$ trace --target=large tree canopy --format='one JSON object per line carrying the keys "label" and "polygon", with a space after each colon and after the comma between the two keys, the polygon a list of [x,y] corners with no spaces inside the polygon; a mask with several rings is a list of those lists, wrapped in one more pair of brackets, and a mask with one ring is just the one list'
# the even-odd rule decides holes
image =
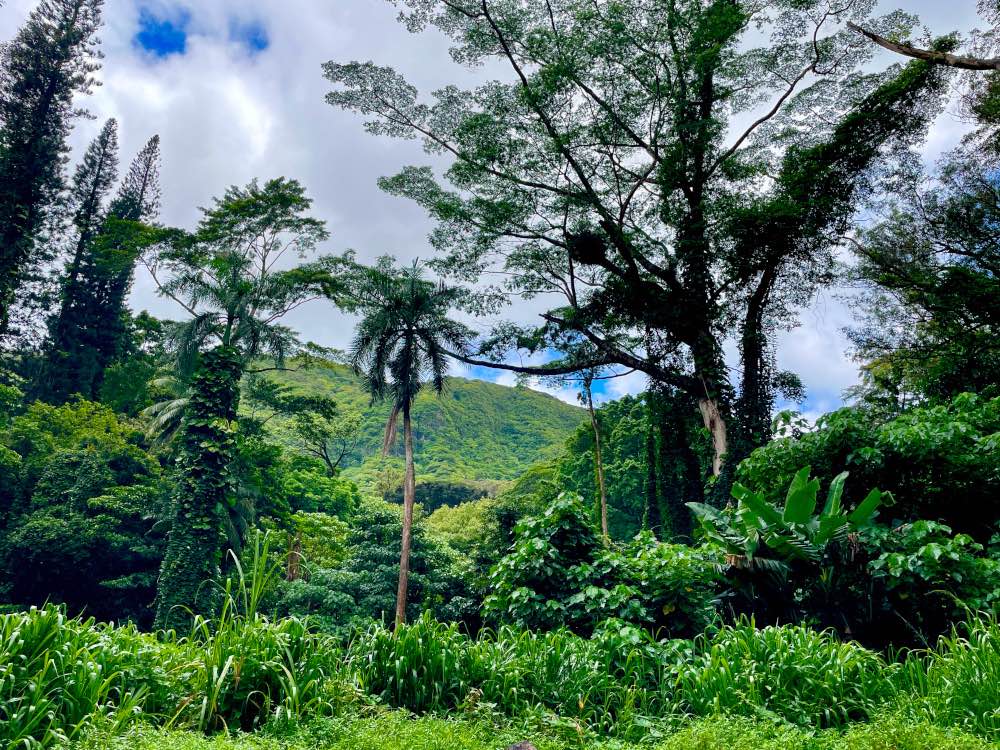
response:
{"label": "large tree canopy", "polygon": [[[542,351],[574,343],[587,355],[528,372],[555,374],[614,362],[647,373],[656,382],[682,389],[697,399],[714,441],[717,474],[724,456],[766,439],[776,379],[770,331],[793,320],[793,308],[829,277],[835,248],[857,205],[871,188],[887,151],[908,146],[921,136],[942,92],[942,68],[920,61],[875,75],[858,72],[870,60],[872,45],[843,26],[850,19],[887,35],[910,21],[899,13],[872,19],[872,0],[831,3],[815,0],[632,0],[605,3],[580,0],[405,0],[407,25],[416,32],[432,24],[451,38],[456,62],[505,69],[505,75],[468,91],[449,85],[425,100],[399,72],[370,63],[326,64],[326,75],[336,86],[328,102],[369,116],[368,129],[374,134],[421,139],[429,153],[451,157],[444,184],[429,166],[407,168],[382,182],[384,190],[419,201],[439,223],[431,236],[441,271],[470,282],[495,273],[506,281],[479,296],[485,310],[505,298],[544,295],[553,301],[535,330],[505,324],[482,344],[481,352],[500,362],[515,349]],[[722,353],[726,340],[738,340],[742,354],[741,395],[737,400]]]}

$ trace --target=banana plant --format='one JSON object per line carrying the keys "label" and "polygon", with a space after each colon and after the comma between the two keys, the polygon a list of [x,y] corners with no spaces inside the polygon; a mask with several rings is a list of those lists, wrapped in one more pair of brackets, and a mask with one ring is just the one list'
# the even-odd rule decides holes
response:
{"label": "banana plant", "polygon": [[830,544],[845,541],[850,534],[871,523],[881,506],[891,500],[891,495],[874,488],[853,510],[847,511],[841,503],[848,472],[841,473],[830,482],[825,504],[820,512],[816,513],[820,484],[818,479],[810,478],[811,467],[806,466],[796,474],[789,487],[783,508],[779,508],[757,493],[738,483],[733,486],[732,495],[739,502],[736,509],[720,510],[702,503],[688,503],[706,536],[726,549],[728,562],[735,567],[754,568],[783,574],[796,562],[819,564]]}

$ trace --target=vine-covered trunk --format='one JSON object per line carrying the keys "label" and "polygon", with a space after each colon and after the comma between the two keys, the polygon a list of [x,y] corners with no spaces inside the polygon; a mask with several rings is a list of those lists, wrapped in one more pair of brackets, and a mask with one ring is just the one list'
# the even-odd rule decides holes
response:
{"label": "vine-covered trunk", "polygon": [[415,499],[415,475],[413,441],[410,404],[403,404],[403,414],[405,461],[406,466],[403,485],[404,505],[399,577],[398,583],[395,622],[397,628],[405,622],[412,535],[413,514]]}
{"label": "vine-covered trunk", "polygon": [[657,472],[657,455],[656,436],[654,431],[655,417],[653,393],[651,388],[646,395],[647,423],[645,433],[646,465],[645,494],[645,506],[643,516],[643,528],[652,531],[658,538],[663,534],[663,522],[660,507],[660,495],[658,491]]}
{"label": "vine-covered trunk", "polygon": [[155,628],[185,628],[195,614],[212,615],[218,605],[220,564],[226,541],[224,526],[232,495],[231,463],[234,449],[234,428],[239,400],[239,387],[243,366],[237,351],[233,347],[220,346],[204,354],[192,382],[190,400],[185,416],[178,461],[179,478],[175,496],[175,513],[158,582]]}
{"label": "vine-covered trunk", "polygon": [[602,537],[605,544],[609,542],[608,510],[606,486],[603,461],[600,427],[593,404],[591,387],[589,381],[585,386],[585,396],[594,434],[595,446],[595,462],[599,493],[600,513]]}

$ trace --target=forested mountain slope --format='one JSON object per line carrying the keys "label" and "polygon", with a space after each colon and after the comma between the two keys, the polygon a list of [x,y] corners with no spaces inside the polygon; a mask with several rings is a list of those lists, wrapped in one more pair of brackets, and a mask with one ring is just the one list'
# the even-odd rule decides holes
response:
{"label": "forested mountain slope", "polygon": [[[557,455],[567,439],[585,418],[585,411],[546,394],[523,387],[512,387],[451,376],[440,399],[429,388],[418,396],[413,410],[417,481],[485,481],[514,479],[533,463]],[[379,458],[389,407],[386,403],[371,404],[360,379],[346,366],[334,365],[282,372],[272,376],[297,393],[333,397],[342,411],[359,413],[361,421],[358,442],[344,462],[346,476],[363,481],[379,471]],[[400,431],[391,455],[402,456],[402,436]]]}

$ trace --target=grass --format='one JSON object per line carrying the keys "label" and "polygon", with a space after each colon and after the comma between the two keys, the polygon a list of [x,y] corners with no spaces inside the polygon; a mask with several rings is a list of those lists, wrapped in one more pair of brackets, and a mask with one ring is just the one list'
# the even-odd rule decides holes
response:
{"label": "grass", "polygon": [[996,746],[978,737],[896,717],[880,718],[868,724],[853,726],[845,732],[830,730],[814,732],[758,720],[720,717],[698,721],[658,740],[636,745],[590,735],[584,737],[560,735],[508,725],[498,726],[487,721],[461,720],[430,717],[415,718],[397,710],[364,718],[326,720],[275,735],[264,734],[208,737],[192,732],[166,731],[140,726],[125,734],[98,733],[75,745],[76,750],[496,750],[527,738],[540,750],[580,750],[584,748],[671,750],[985,750]]}

